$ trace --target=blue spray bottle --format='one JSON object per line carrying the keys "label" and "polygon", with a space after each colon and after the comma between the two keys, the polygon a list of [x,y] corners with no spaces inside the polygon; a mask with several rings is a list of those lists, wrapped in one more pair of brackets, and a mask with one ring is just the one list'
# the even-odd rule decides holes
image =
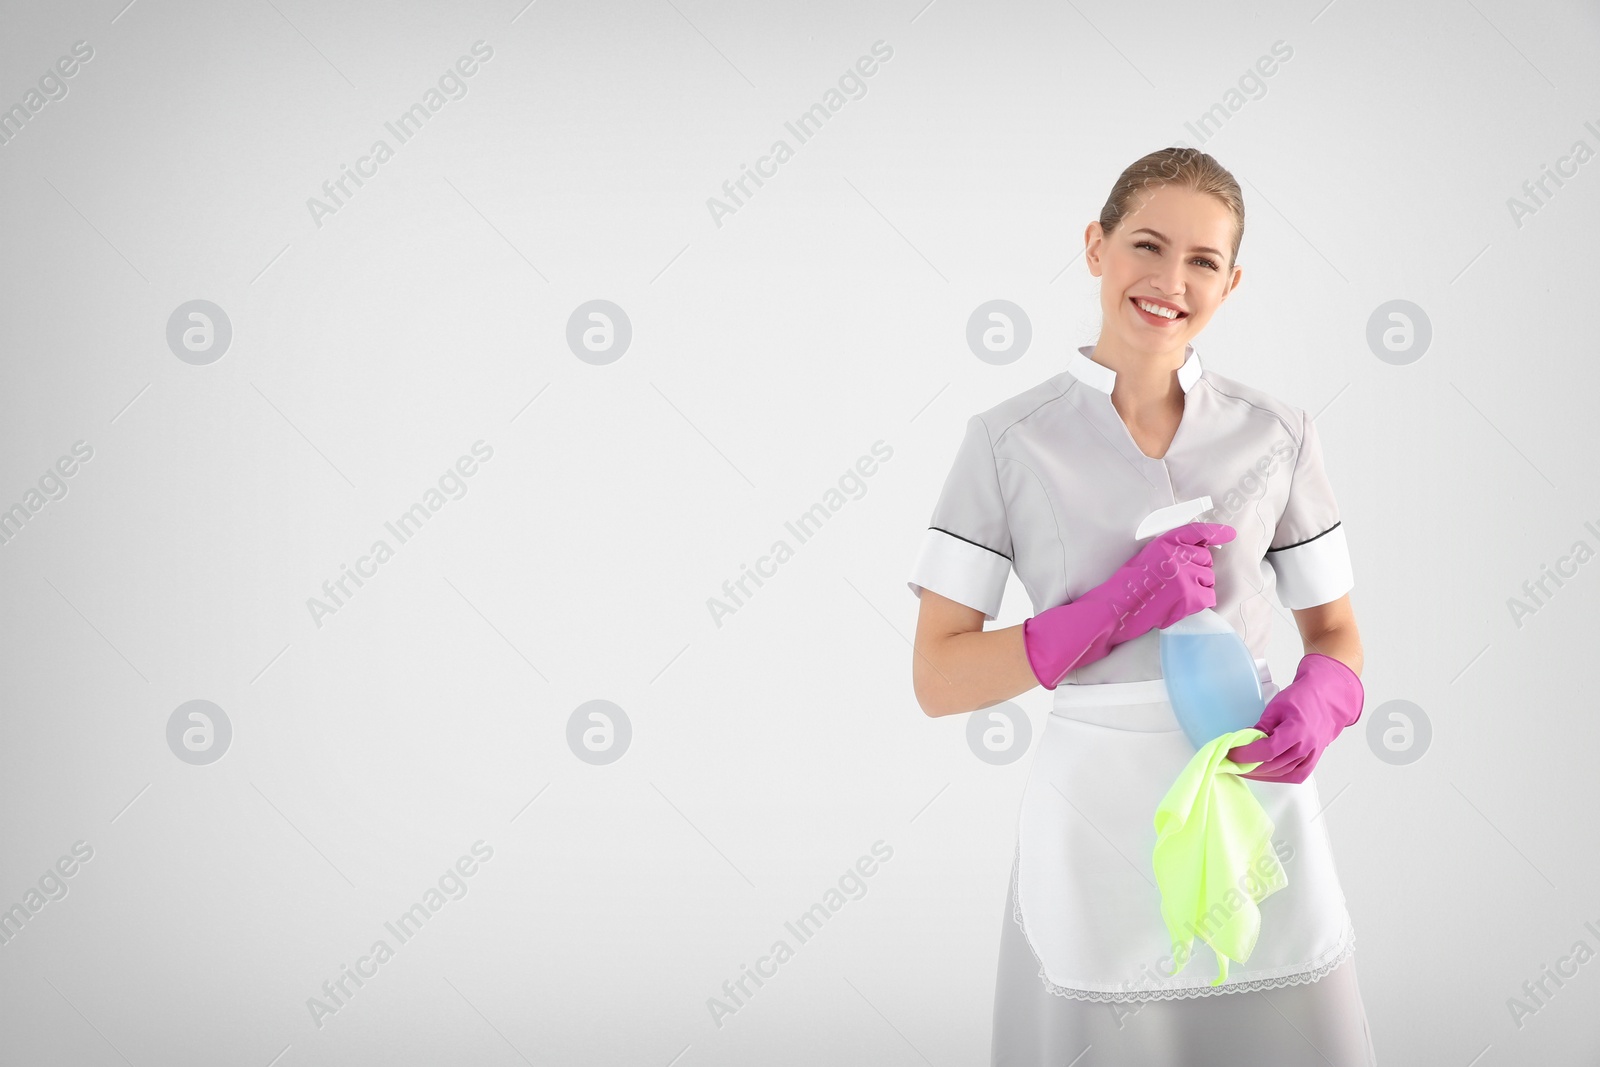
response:
{"label": "blue spray bottle", "polygon": [[[1211,608],[1204,608],[1158,631],[1162,672],[1175,715],[1196,750],[1221,735],[1256,725],[1265,709],[1265,701],[1251,651],[1235,630]],[[1134,536],[1139,539],[1155,536],[1195,520],[1212,507],[1211,497],[1205,496],[1154,510],[1140,525]],[[1226,551],[1226,545],[1210,547],[1211,552]]]}

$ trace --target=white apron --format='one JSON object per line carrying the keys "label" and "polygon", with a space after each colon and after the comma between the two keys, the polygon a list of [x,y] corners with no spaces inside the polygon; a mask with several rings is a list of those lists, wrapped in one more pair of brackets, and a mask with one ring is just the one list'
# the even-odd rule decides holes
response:
{"label": "white apron", "polygon": [[[1058,685],[1030,774],[1019,816],[1015,891],[1016,917],[1041,965],[1041,976],[1051,993],[1090,1001],[1135,1001],[1209,995],[1316,981],[1353,951],[1354,934],[1336,872],[1314,775],[1301,784],[1245,781],[1276,826],[1271,839],[1287,876],[1287,885],[1260,902],[1261,926],[1257,945],[1248,961],[1230,961],[1228,979],[1216,987],[1217,958],[1201,938],[1194,938],[1187,964],[1175,978],[1166,976],[1174,967],[1170,935],[1163,920],[1152,862],[1155,809],[1196,751],[1176,720],[1162,678],[1145,681]],[[1255,660],[1267,699],[1277,692],[1262,659]]]}

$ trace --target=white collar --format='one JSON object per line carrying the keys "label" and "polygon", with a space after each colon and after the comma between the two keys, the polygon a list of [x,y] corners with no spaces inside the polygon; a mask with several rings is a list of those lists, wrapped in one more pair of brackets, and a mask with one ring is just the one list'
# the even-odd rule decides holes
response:
{"label": "white collar", "polygon": [[[1068,360],[1066,368],[1074,377],[1088,385],[1109,395],[1113,390],[1116,374],[1114,370],[1093,360],[1090,356],[1096,346],[1081,346]],[[1191,343],[1186,348],[1186,359],[1177,372],[1178,381],[1183,392],[1187,393],[1201,376],[1203,369],[1198,354]]]}

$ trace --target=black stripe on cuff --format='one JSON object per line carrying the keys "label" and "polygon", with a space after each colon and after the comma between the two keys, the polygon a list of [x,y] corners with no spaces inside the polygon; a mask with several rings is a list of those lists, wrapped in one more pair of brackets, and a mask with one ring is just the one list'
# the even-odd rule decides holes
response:
{"label": "black stripe on cuff", "polygon": [[1268,553],[1286,550],[1306,544],[1323,536],[1342,525],[1342,521],[1336,523],[1332,526],[1318,534],[1299,542],[1293,544],[1267,549]]}
{"label": "black stripe on cuff", "polygon": [[950,536],[1000,556],[1010,562],[1011,558],[993,549],[947,530],[934,526],[930,526],[929,530],[937,530]]}

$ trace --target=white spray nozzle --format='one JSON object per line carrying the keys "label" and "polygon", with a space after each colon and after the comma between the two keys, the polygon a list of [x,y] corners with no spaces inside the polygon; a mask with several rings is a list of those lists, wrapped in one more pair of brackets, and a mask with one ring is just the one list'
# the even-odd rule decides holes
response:
{"label": "white spray nozzle", "polygon": [[1135,540],[1158,535],[1195,520],[1199,516],[1212,508],[1211,498],[1207,495],[1157,509],[1148,515],[1141,523],[1135,533]]}

